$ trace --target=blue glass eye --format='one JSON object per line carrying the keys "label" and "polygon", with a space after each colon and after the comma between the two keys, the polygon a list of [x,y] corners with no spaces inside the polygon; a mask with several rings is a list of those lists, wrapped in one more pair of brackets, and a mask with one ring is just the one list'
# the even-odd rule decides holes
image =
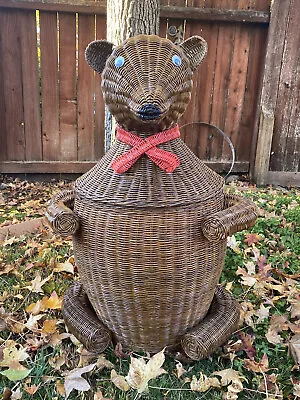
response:
{"label": "blue glass eye", "polygon": [[175,55],[172,57],[172,61],[175,66],[180,66],[182,62],[181,58],[177,55]]}
{"label": "blue glass eye", "polygon": [[114,63],[117,68],[119,68],[123,66],[125,62],[125,61],[124,57],[120,56],[118,56],[115,60],[115,62]]}

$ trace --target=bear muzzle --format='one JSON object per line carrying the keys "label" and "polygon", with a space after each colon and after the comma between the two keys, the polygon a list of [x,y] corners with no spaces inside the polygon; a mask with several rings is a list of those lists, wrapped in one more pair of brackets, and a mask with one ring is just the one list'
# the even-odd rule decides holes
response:
{"label": "bear muzzle", "polygon": [[155,106],[157,105],[150,103],[148,103],[141,106],[137,113],[140,119],[147,121],[148,120],[154,120],[158,119],[161,115],[162,113],[158,106]]}

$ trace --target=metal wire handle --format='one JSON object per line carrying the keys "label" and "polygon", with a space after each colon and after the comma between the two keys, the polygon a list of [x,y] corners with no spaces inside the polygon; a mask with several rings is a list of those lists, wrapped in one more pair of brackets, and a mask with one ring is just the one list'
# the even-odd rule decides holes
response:
{"label": "metal wire handle", "polygon": [[225,179],[229,176],[232,170],[235,163],[235,150],[233,145],[231,141],[227,135],[219,128],[212,124],[204,122],[190,122],[180,127],[180,129],[193,124],[200,124],[211,127],[215,129],[221,134],[228,144],[231,150],[232,155],[232,159],[231,166],[228,172],[225,176]]}

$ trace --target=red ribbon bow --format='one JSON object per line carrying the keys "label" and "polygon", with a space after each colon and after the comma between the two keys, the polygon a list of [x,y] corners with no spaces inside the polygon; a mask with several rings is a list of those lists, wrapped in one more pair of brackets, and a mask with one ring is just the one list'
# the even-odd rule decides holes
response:
{"label": "red ribbon bow", "polygon": [[169,173],[173,172],[180,163],[180,159],[175,154],[158,148],[156,146],[174,139],[180,136],[178,125],[174,127],[143,139],[132,133],[124,130],[117,125],[117,131],[116,138],[123,143],[133,146],[131,149],[114,160],[111,165],[112,168],[115,172],[120,174],[127,171],[144,153],[156,164],[163,170]]}

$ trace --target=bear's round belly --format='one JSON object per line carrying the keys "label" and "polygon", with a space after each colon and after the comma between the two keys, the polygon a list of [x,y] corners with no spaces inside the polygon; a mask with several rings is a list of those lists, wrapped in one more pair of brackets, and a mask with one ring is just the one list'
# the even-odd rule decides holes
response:
{"label": "bear's round belly", "polygon": [[73,236],[74,251],[80,274],[82,283],[93,307],[101,321],[112,331],[116,339],[128,348],[136,350],[141,349],[155,353],[168,345],[173,345],[179,342],[183,334],[204,318],[211,303],[222,269],[226,247],[226,241],[210,242],[201,233],[201,222],[204,217],[224,208],[224,198],[222,194],[213,201],[209,201],[182,207],[136,208],[111,206],[100,203],[93,203],[76,199],[74,211],[80,217],[80,230]]}

